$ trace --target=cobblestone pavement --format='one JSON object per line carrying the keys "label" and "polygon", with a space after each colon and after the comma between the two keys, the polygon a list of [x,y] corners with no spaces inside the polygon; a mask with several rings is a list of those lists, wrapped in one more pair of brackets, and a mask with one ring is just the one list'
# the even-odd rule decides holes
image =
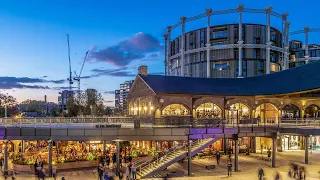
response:
{"label": "cobblestone pavement", "polygon": [[[215,160],[203,159],[198,159],[196,158],[193,160],[192,171],[193,172],[192,177],[173,178],[179,180],[187,179],[194,180],[213,180],[217,179],[236,180],[258,180],[257,173],[257,168],[260,166],[264,168],[266,177],[267,180],[273,180],[276,170],[280,173],[282,180],[288,180],[287,172],[289,167],[288,165],[291,161],[295,161],[303,163],[304,159],[304,151],[293,151],[291,152],[285,152],[277,153],[277,162],[276,164],[277,168],[271,168],[271,162],[266,161],[259,158],[262,156],[266,157],[266,155],[254,154],[249,155],[251,156],[241,155],[239,157],[239,172],[233,172],[232,177],[227,177],[226,162],[226,158],[227,157],[223,156],[220,163],[221,164],[216,166],[216,169],[210,170],[206,170],[205,167],[207,165],[216,165]],[[63,175],[67,180],[98,180],[96,170],[95,168],[90,170],[79,170],[67,172],[60,172],[56,180],[60,180]],[[320,179],[319,173],[320,167],[320,152],[314,152],[311,154],[309,154],[309,160],[310,164],[306,165],[307,171],[307,180],[311,180]],[[176,163],[170,166],[167,170],[162,173],[166,174],[168,172],[179,171],[183,170],[187,175],[187,161],[181,163]],[[36,180],[37,178],[32,175],[18,175],[16,180]],[[0,180],[5,179],[2,177],[0,177]],[[51,180],[54,178],[45,178]]]}

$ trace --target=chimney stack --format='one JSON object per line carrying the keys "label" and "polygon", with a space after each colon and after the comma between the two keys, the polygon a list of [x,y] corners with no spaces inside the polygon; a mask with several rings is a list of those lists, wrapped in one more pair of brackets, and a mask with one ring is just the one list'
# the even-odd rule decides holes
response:
{"label": "chimney stack", "polygon": [[144,65],[140,66],[138,69],[138,73],[142,75],[147,76],[148,72],[148,67]]}

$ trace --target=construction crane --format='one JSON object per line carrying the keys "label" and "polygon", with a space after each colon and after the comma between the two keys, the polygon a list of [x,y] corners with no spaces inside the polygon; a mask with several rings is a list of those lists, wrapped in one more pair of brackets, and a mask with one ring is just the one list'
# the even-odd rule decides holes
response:
{"label": "construction crane", "polygon": [[69,38],[69,34],[67,34],[67,38],[68,52],[69,66],[69,78],[66,79],[69,81],[69,91],[72,91],[72,87],[73,81],[72,76],[71,65],[70,50]]}
{"label": "construction crane", "polygon": [[86,53],[85,57],[82,64],[79,74],[76,73],[76,71],[74,71],[75,77],[76,78],[72,79],[78,82],[78,94],[80,97],[80,82],[81,76],[83,69],[85,63],[89,53],[89,49]]}

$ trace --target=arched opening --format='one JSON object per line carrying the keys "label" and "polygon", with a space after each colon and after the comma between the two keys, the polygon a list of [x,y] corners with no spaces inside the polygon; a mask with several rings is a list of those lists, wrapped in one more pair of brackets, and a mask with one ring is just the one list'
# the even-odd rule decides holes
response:
{"label": "arched opening", "polygon": [[318,115],[319,111],[319,107],[317,105],[313,104],[309,105],[305,110],[305,114],[304,116],[306,116],[303,118],[314,118],[318,117],[319,113]]}
{"label": "arched opening", "polygon": [[229,123],[236,123],[234,124],[241,123],[245,123],[245,121],[248,121],[249,124],[250,113],[249,112],[250,110],[248,106],[242,103],[234,103],[236,104],[232,104],[229,109],[227,114],[228,114]]}
{"label": "arched opening", "polygon": [[282,118],[288,119],[299,118],[300,116],[300,111],[298,107],[296,105],[292,104],[290,104],[286,105],[286,106],[282,108],[281,115],[282,113]]}
{"label": "arched opening", "polygon": [[257,122],[266,123],[277,123],[278,121],[278,110],[273,104],[269,103],[265,103],[260,105],[256,108],[254,115],[254,119],[255,118],[259,121]]}
{"label": "arched opening", "polygon": [[167,106],[163,109],[162,114],[162,115],[167,116],[184,116],[189,115],[189,111],[184,105],[180,104],[171,104]]}
{"label": "arched opening", "polygon": [[196,117],[199,118],[221,118],[222,116],[222,111],[220,107],[213,103],[204,103],[200,105],[196,108]]}
{"label": "arched opening", "polygon": [[155,112],[155,118],[160,118],[161,117],[161,113],[160,109],[157,109]]}

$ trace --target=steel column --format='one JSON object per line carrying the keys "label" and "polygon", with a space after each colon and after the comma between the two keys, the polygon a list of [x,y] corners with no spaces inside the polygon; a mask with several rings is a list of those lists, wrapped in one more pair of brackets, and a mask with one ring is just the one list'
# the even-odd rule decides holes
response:
{"label": "steel column", "polygon": [[171,41],[170,43],[171,39],[171,31],[172,27],[171,26],[167,26],[167,44],[168,42],[167,47],[168,47],[167,52],[167,66],[168,70],[167,71],[167,75],[171,75],[171,58],[170,60],[171,54]]}
{"label": "steel column", "polygon": [[208,21],[207,24],[207,34],[206,39],[207,55],[207,78],[211,77],[210,57],[210,48],[211,44],[210,39],[210,17],[212,13],[212,9],[210,8],[208,9],[206,9],[206,14],[208,18],[207,21]]}
{"label": "steel column", "polygon": [[116,154],[116,164],[117,162],[116,171],[116,175],[119,175],[120,167],[120,142],[118,139],[116,142],[116,149],[117,147]]}
{"label": "steel column", "polygon": [[164,60],[165,68],[165,74],[167,77],[168,67],[168,53],[167,48],[168,48],[167,44],[168,46],[167,41],[167,34],[164,35],[165,44],[164,42],[165,46],[165,50],[164,48],[165,52],[165,62]]}
{"label": "steel column", "polygon": [[288,69],[288,57],[286,51],[287,53],[287,51],[286,47],[288,46],[287,41],[288,36],[286,35],[288,35],[287,28],[287,19],[288,13],[286,13],[282,15],[283,27],[282,33],[283,39],[283,49],[284,47],[283,57],[282,70]]}
{"label": "steel column", "polygon": [[309,164],[309,157],[308,159],[309,153],[309,136],[306,136],[304,137],[305,141],[305,164]]}
{"label": "steel column", "polygon": [[49,177],[52,177],[52,142],[50,139],[48,142],[48,172],[49,170],[48,174],[49,172]]}
{"label": "steel column", "polygon": [[239,150],[238,139],[236,139],[234,140],[235,144],[235,153],[234,168],[235,172],[239,171],[238,170],[238,156]]}
{"label": "steel column", "polygon": [[3,140],[4,146],[4,170],[3,168],[4,175],[8,175],[8,148],[7,150],[8,144],[8,140],[6,139]]}
{"label": "steel column", "polygon": [[310,28],[309,26],[308,26],[304,28],[305,34],[305,56],[304,56],[306,59],[306,64],[308,61],[309,56],[308,45],[309,45],[308,40],[309,39],[308,36]]}
{"label": "steel column", "polygon": [[238,50],[238,55],[239,53],[238,62],[239,60],[238,69],[238,77],[243,77],[242,70],[242,45],[244,41],[243,42],[242,35],[242,14],[244,6],[245,5],[241,4],[238,7],[239,17],[238,32],[239,32],[238,35],[239,36],[238,39],[238,45],[239,43]]}
{"label": "steel column", "polygon": [[191,176],[192,172],[192,156],[191,152],[192,140],[189,140],[188,149],[188,176]]}
{"label": "steel column", "polygon": [[185,51],[185,25],[186,17],[182,17],[180,18],[182,25],[181,41],[180,53],[181,52],[180,56],[181,60],[181,76],[185,76],[184,72],[185,66],[185,59],[184,55]]}
{"label": "steel column", "polygon": [[105,157],[106,153],[106,141],[104,139],[103,144],[103,154]]}
{"label": "steel column", "polygon": [[270,72],[270,51],[272,42],[270,42],[270,15],[272,8],[272,6],[271,8],[270,6],[266,8],[267,20],[267,30],[266,34],[267,38],[266,43],[267,46],[266,51],[266,74],[269,74]]}
{"label": "steel column", "polygon": [[272,166],[273,168],[276,167],[276,146],[277,146],[276,142],[277,142],[275,137],[273,137],[272,140]]}

